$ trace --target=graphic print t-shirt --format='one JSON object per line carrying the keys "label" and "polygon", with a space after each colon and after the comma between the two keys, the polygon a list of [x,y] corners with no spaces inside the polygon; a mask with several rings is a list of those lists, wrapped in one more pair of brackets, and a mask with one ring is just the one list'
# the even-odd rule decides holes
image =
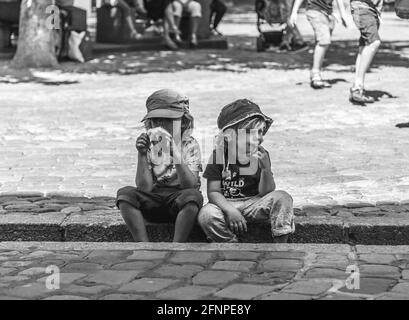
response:
{"label": "graphic print t-shirt", "polygon": [[[241,165],[237,160],[235,164],[220,164],[216,163],[216,151],[214,150],[204,172],[203,177],[210,181],[221,180],[221,189],[222,193],[226,199],[246,199],[258,195],[259,191],[258,190],[261,174],[261,170],[259,166],[257,166],[257,171],[251,175],[240,175],[240,168],[248,168],[250,165]],[[224,158],[228,158],[226,154]]]}

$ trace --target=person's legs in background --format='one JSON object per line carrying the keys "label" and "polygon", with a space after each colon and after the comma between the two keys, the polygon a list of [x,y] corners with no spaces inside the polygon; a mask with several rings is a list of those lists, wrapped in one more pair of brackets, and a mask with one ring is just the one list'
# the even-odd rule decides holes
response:
{"label": "person's legs in background", "polygon": [[372,103],[376,100],[372,97],[365,95],[365,76],[368,71],[374,57],[381,43],[378,31],[379,29],[379,19],[378,14],[376,11],[365,4],[357,3],[351,3],[351,12],[355,23],[361,34],[356,62],[356,66],[354,83],[350,91],[350,101],[357,103]]}
{"label": "person's legs in background", "polygon": [[222,0],[213,0],[210,7],[211,11],[210,18],[210,25],[213,33],[217,35],[221,35],[221,34],[217,29],[217,28],[224,16],[227,10],[227,7]]}
{"label": "person's legs in background", "polygon": [[142,35],[138,33],[135,27],[134,22],[132,19],[131,9],[127,2],[124,0],[117,0],[116,4],[122,11],[125,17],[127,23],[131,31],[131,38],[135,39],[139,39],[141,36]]}
{"label": "person's legs in background", "polygon": [[[175,24],[179,30],[181,19],[185,9],[189,14],[191,23],[190,42],[192,46],[197,46],[197,33],[199,25],[200,20],[202,16],[202,9],[200,3],[191,0],[184,3],[180,1],[173,1],[173,8],[175,19]],[[181,41],[180,36],[176,34],[176,41]]]}
{"label": "person's legs in background", "polygon": [[323,80],[321,74],[323,64],[325,56],[331,42],[331,35],[334,28],[335,24],[332,18],[319,11],[315,10],[307,10],[307,17],[314,31],[316,42],[313,59],[313,65],[311,71],[311,87],[315,89],[319,89],[326,88],[331,86],[328,82]]}
{"label": "person's legs in background", "polygon": [[173,4],[170,2],[166,7],[164,13],[164,39],[165,43],[169,48],[173,50],[177,50],[178,46],[174,43],[170,36],[170,33],[174,33],[176,41],[180,42],[181,41],[180,36],[180,32],[175,20]]}

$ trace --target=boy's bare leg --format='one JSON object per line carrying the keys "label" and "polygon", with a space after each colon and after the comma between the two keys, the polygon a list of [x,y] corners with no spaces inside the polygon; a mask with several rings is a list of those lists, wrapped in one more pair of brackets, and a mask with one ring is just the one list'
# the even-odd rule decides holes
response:
{"label": "boy's bare leg", "polygon": [[198,17],[192,17],[190,18],[191,22],[191,40],[192,44],[197,45],[197,33],[199,25],[200,19],[202,18]]}
{"label": "boy's bare leg", "polygon": [[171,49],[173,50],[177,50],[178,48],[178,47],[172,40],[170,36],[170,28],[169,23],[166,19],[163,23],[164,32],[163,36],[165,44]]}
{"label": "boy's bare leg", "polygon": [[324,45],[317,43],[315,47],[313,59],[313,66],[311,72],[311,85],[314,89],[318,89],[330,87],[331,86],[327,81],[323,81],[321,77],[321,71],[325,56],[328,49],[329,45]]}
{"label": "boy's bare leg", "polygon": [[179,213],[177,219],[176,218],[174,237],[173,242],[186,242],[196,222],[197,216],[199,212],[198,206],[194,203],[188,203]]}
{"label": "boy's bare leg", "polygon": [[317,44],[315,48],[314,53],[313,62],[312,73],[316,72],[318,73],[321,71],[324,59],[329,46],[327,45],[323,45]]}
{"label": "boy's bare leg", "polygon": [[142,215],[141,211],[135,208],[126,202],[122,201],[119,204],[119,208],[122,216],[128,228],[132,235],[135,242],[149,242],[149,240],[146,229],[144,219]]}
{"label": "boy's bare leg", "polygon": [[180,25],[176,24],[176,18],[174,15],[173,8],[172,4],[170,4],[166,7],[165,12],[165,21],[167,21],[171,30],[176,33],[180,32],[179,31],[179,26]]}
{"label": "boy's bare leg", "polygon": [[360,48],[357,59],[355,78],[354,83],[354,87],[364,87],[365,80],[365,76],[374,57],[380,45],[380,42],[381,41],[377,40],[372,43],[366,46]]}

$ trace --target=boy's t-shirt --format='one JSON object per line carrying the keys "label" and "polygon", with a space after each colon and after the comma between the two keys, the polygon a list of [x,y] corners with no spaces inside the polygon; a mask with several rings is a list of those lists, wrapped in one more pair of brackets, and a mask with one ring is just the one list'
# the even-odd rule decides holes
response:
{"label": "boy's t-shirt", "polygon": [[[156,154],[149,151],[147,155],[150,170],[151,170],[155,187],[171,187],[180,188],[180,182],[176,170],[176,168],[171,158],[166,158],[161,154]],[[202,172],[201,154],[200,147],[196,139],[191,136],[183,137],[182,144],[182,159],[184,164],[186,164],[193,173],[198,172]],[[196,187],[198,190],[200,187],[200,179],[199,177]]]}
{"label": "boy's t-shirt", "polygon": [[326,14],[331,15],[333,11],[333,0],[308,0],[307,5],[307,10],[315,10],[323,12]]}
{"label": "boy's t-shirt", "polygon": [[214,150],[211,156],[204,172],[203,177],[210,181],[221,180],[221,189],[222,193],[226,199],[238,199],[242,200],[259,195],[258,189],[261,176],[261,170],[259,166],[257,166],[257,170],[254,174],[248,175],[240,175],[240,168],[248,168],[250,164],[242,165],[236,160],[236,164],[216,164],[216,150]]}
{"label": "boy's t-shirt", "polygon": [[351,2],[361,2],[366,4],[371,8],[376,10],[380,12],[382,8],[383,4],[383,0],[351,0]]}

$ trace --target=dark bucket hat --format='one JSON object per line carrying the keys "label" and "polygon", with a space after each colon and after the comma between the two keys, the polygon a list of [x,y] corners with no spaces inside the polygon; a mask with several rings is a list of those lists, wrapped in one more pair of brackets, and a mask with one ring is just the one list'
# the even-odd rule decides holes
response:
{"label": "dark bucket hat", "polygon": [[247,99],[241,99],[224,106],[217,120],[218,128],[223,131],[249,118],[260,116],[265,120],[266,124],[266,128],[265,133],[267,133],[274,120],[267,116],[261,111],[259,106],[251,101]]}
{"label": "dark bucket hat", "polygon": [[168,89],[163,89],[153,93],[147,100],[146,105],[147,110],[147,114],[142,121],[153,118],[166,118],[177,119],[182,118],[184,115],[191,119],[192,117],[189,112],[189,101],[188,97],[174,90]]}

